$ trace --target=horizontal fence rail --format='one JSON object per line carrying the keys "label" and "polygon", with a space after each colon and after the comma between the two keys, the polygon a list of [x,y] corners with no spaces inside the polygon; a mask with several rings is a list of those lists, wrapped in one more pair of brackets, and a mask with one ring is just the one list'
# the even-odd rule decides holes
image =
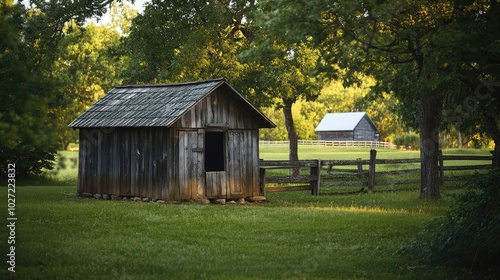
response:
{"label": "horizontal fence rail", "polygon": [[[372,141],[334,141],[312,140],[298,140],[298,145],[307,146],[320,146],[343,147],[356,147],[379,148],[386,148],[395,149],[398,147],[390,142]],[[289,145],[289,141],[266,141],[262,140],[259,142],[261,146],[274,146]]]}
{"label": "horizontal fence rail", "polygon": [[[420,168],[415,168],[420,162],[420,158],[406,159],[376,159],[377,150],[371,149],[368,161],[360,158],[352,160],[311,160],[289,161],[284,160],[260,161],[260,190],[263,195],[269,192],[310,190],[313,195],[320,195],[320,188],[349,187],[357,187],[366,188],[368,193],[373,193],[376,186],[410,184],[420,183]],[[464,177],[446,173],[468,170],[482,170],[491,168],[493,156],[443,156],[439,150],[439,170],[441,187],[447,181],[457,181]],[[287,170],[303,170],[299,175],[282,174],[277,175],[271,171],[276,169]],[[381,169],[385,165],[403,167],[396,170],[384,170],[376,172],[377,166]],[[481,164],[471,165],[460,164],[460,161],[477,161]],[[445,166],[444,162],[455,164]],[[304,175],[304,169],[310,170]],[[273,184],[273,187],[268,187],[268,184]]]}

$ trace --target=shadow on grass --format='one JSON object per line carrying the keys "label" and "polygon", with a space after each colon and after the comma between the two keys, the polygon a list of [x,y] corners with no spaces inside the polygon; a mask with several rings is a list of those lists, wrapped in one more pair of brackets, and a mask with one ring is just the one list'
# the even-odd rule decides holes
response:
{"label": "shadow on grass", "polygon": [[16,186],[68,186],[77,185],[77,178],[60,178],[52,176],[47,176],[45,173],[40,175],[33,175],[25,177],[17,178],[16,181]]}

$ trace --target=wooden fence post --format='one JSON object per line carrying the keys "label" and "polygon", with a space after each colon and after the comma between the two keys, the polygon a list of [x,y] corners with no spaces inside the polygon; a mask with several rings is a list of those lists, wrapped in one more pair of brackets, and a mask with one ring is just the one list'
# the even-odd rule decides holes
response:
{"label": "wooden fence post", "polygon": [[369,193],[373,193],[374,192],[375,180],[375,175],[376,157],[377,151],[373,149],[371,149],[370,152],[369,168],[368,179],[368,191]]}
{"label": "wooden fence post", "polygon": [[442,150],[438,150],[438,160],[439,178],[439,188],[442,189],[444,185],[444,165],[443,154]]}
{"label": "wooden fence post", "polygon": [[320,195],[320,188],[321,168],[321,160],[318,159],[316,165],[316,167],[311,167],[310,170],[311,179],[310,183],[312,192],[312,195]]}

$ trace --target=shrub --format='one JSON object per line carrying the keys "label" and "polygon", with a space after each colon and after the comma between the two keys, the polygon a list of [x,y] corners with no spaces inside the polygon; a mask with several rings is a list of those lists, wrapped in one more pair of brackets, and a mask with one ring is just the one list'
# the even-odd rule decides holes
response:
{"label": "shrub", "polygon": [[403,147],[407,150],[411,149],[412,150],[419,150],[420,142],[419,135],[415,133],[407,133],[407,134],[396,136],[393,141],[393,142],[398,148]]}
{"label": "shrub", "polygon": [[500,169],[495,169],[486,174],[475,174],[465,181],[467,190],[461,194],[457,195],[453,205],[445,216],[433,221],[420,233],[412,244],[403,247],[400,251],[413,257],[418,263],[434,265],[442,265],[458,267],[466,267],[472,269],[497,269],[500,252],[500,209],[500,188],[498,183],[500,179]]}

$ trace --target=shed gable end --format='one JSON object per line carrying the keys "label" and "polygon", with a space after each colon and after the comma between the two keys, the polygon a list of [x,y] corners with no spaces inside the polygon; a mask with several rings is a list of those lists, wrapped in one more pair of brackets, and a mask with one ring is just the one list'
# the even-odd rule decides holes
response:
{"label": "shed gable end", "polygon": [[201,100],[194,106],[180,117],[171,127],[184,128],[214,128],[237,129],[258,129],[260,126],[258,120],[253,117],[250,113],[237,102],[222,88],[219,88]]}

